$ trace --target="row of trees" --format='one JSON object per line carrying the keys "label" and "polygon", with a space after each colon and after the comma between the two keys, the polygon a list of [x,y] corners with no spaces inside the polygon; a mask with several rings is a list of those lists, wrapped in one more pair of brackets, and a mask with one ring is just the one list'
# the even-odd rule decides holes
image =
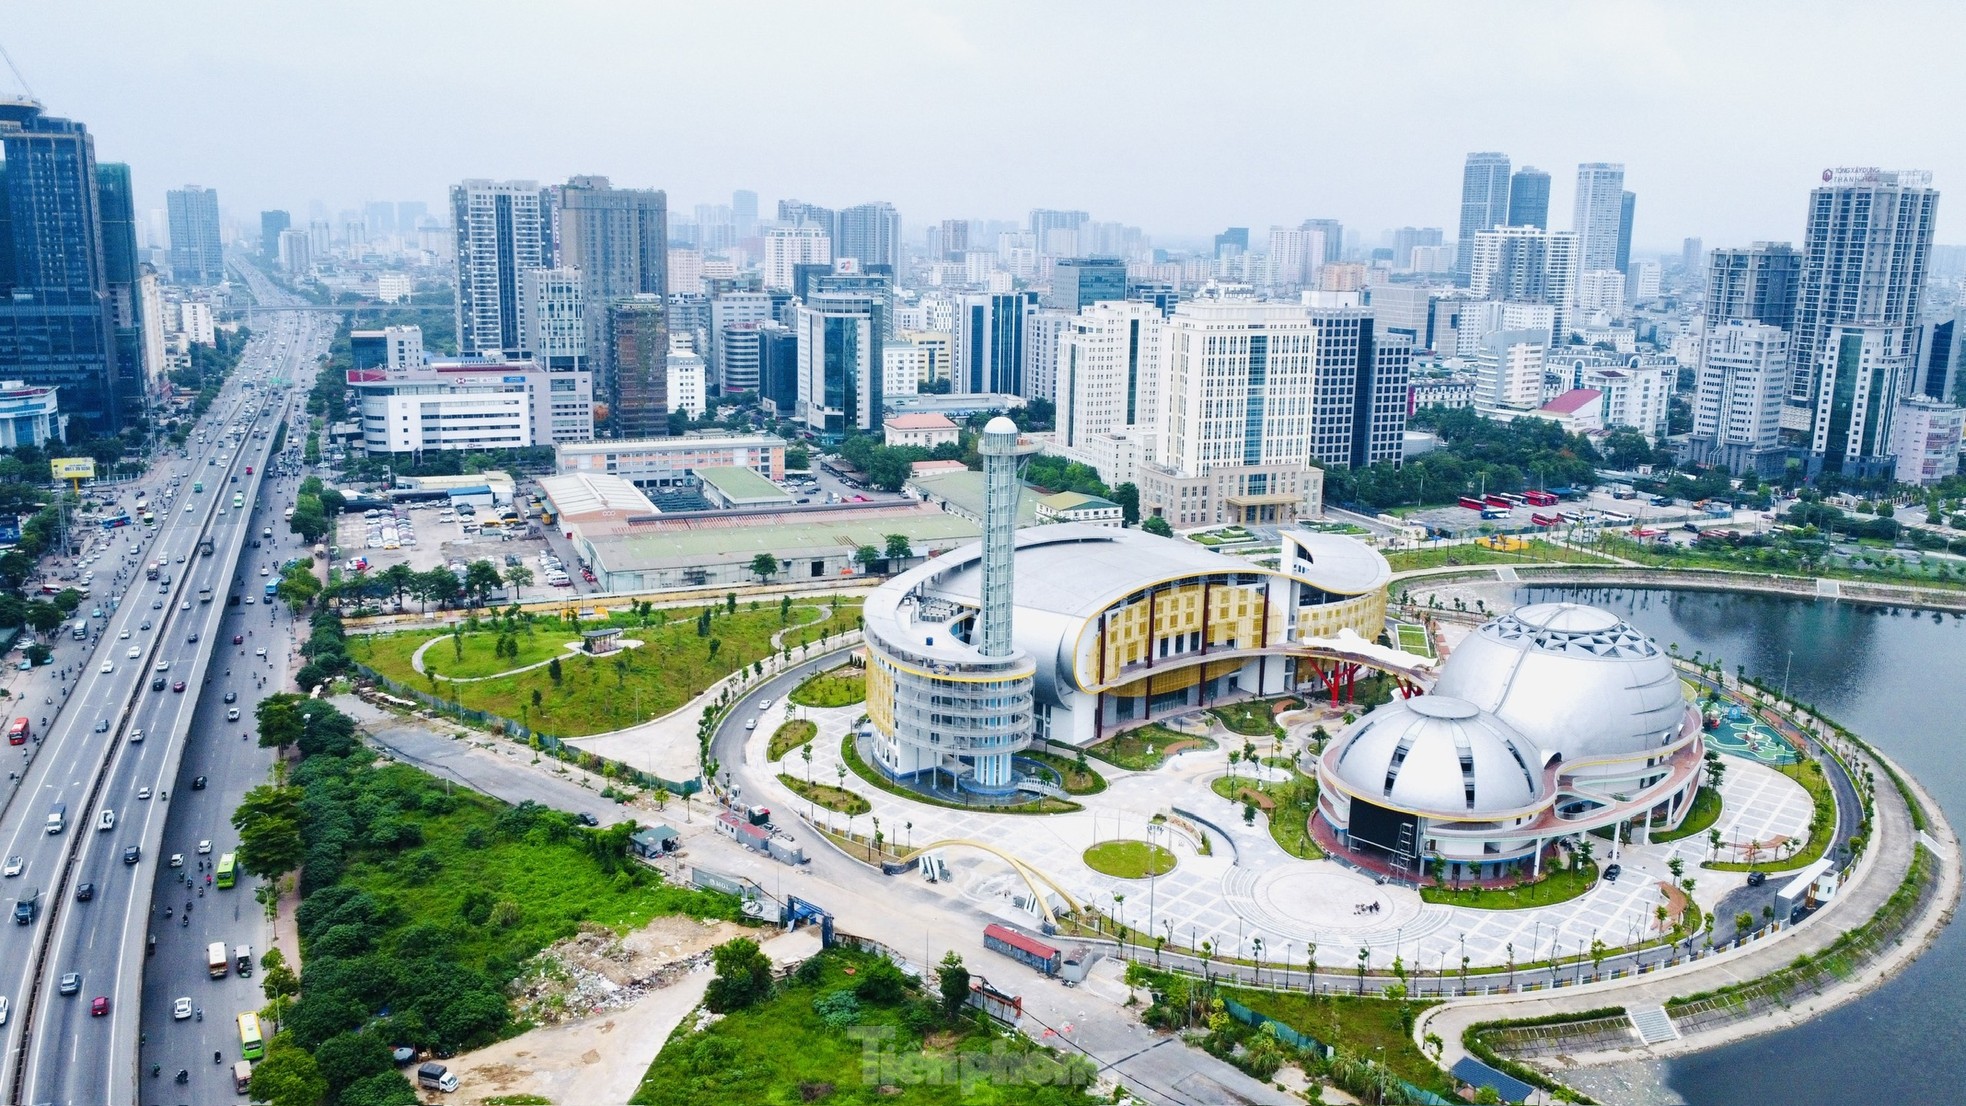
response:
{"label": "row of trees", "polygon": [[462,604],[471,608],[488,606],[493,595],[508,585],[518,592],[532,585],[536,578],[532,570],[524,566],[512,566],[502,570],[490,560],[479,559],[468,564],[461,577],[450,568],[439,566],[420,572],[401,562],[378,572],[339,576],[323,593],[330,599],[358,604],[390,599],[400,606],[406,598],[416,600],[421,606]]}

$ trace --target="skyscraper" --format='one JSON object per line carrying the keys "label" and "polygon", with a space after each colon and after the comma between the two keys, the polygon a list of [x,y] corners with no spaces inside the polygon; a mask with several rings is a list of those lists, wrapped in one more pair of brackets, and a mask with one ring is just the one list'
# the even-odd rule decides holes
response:
{"label": "skyscraper", "polygon": [[631,439],[667,436],[668,432],[667,356],[670,343],[667,304],[656,294],[642,294],[611,302],[606,306],[610,364],[615,367],[611,384],[618,398],[598,401],[597,406],[607,406],[606,423],[618,438]]}
{"label": "skyscraper", "polygon": [[1056,372],[1056,436],[1059,447],[1071,458],[1094,466],[1108,484],[1131,482],[1143,447],[1149,445],[1158,419],[1162,313],[1153,304],[1131,301],[1093,304],[1074,317],[1060,339]]}
{"label": "skyscraper", "polygon": [[1761,322],[1788,331],[1793,325],[1802,258],[1788,243],[1754,242],[1750,247],[1714,250],[1707,271],[1704,311],[1709,330],[1728,320]]}
{"label": "skyscraper", "polygon": [[1578,240],[1578,272],[1617,269],[1619,234],[1624,212],[1623,165],[1616,163],[1585,163],[1579,165],[1572,229]]}
{"label": "skyscraper", "polygon": [[1703,269],[1705,262],[1703,242],[1699,237],[1688,237],[1683,240],[1681,264],[1683,270],[1690,275],[1698,276]]}
{"label": "skyscraper", "polygon": [[456,334],[460,353],[465,356],[496,354],[516,358],[523,354],[519,323],[519,283],[522,270],[542,267],[546,260],[540,192],[536,182],[473,179],[450,188],[456,259]]}
{"label": "skyscraper", "polygon": [[1045,307],[1075,313],[1096,302],[1125,300],[1126,296],[1125,262],[1117,258],[1080,257],[1059,259],[1053,264],[1051,292],[1042,300]]}
{"label": "skyscraper", "polygon": [[276,261],[278,257],[279,239],[281,233],[291,228],[292,224],[290,214],[283,210],[270,210],[260,212],[260,254],[263,260],[270,262]]}
{"label": "skyscraper", "polygon": [[901,257],[901,219],[892,203],[881,201],[846,208],[838,212],[835,220],[837,232],[833,242],[833,254],[835,258],[849,257],[857,259],[863,268],[884,265],[899,270]]}
{"label": "skyscraper", "polygon": [[1077,255],[1082,251],[1080,240],[1090,219],[1088,212],[1072,210],[1033,209],[1029,215],[1029,228],[1037,254],[1042,257],[1060,257]]}
{"label": "skyscraper", "polygon": [[0,297],[0,366],[31,384],[58,388],[61,411],[107,434],[124,423],[115,329],[110,306],[102,204],[92,138],[81,123],[45,115],[39,103],[25,98],[0,99]]}
{"label": "skyscraper", "polygon": [[1471,258],[1470,289],[1476,300],[1548,305],[1554,309],[1551,342],[1561,344],[1569,334],[1571,313],[1577,298],[1580,248],[1576,234],[1528,227],[1503,227],[1477,234]]}
{"label": "skyscraper", "polygon": [[1548,229],[1548,212],[1551,178],[1547,172],[1525,165],[1513,174],[1510,187],[1507,224],[1514,226],[1531,226]]}
{"label": "skyscraper", "polygon": [[1301,230],[1318,232],[1323,235],[1323,255],[1313,260],[1319,265],[1336,263],[1342,261],[1344,254],[1344,237],[1342,224],[1338,219],[1322,218],[1308,218],[1299,225]]}
{"label": "skyscraper", "polygon": [[1737,318],[1718,319],[1710,315],[1701,350],[1688,454],[1696,463],[1722,465],[1738,474],[1779,475],[1787,455],[1779,444],[1780,414],[1786,389],[1789,336],[1781,327]]}
{"label": "skyscraper", "polygon": [[1790,353],[1791,369],[1790,399],[1810,411],[1811,471],[1871,473],[1884,471],[1881,454],[1890,441],[1889,416],[1897,398],[1909,391],[1918,337],[1919,301],[1931,247],[1938,192],[1930,186],[1930,172],[1847,168],[1824,171],[1823,185],[1811,191]]}
{"label": "skyscraper", "polygon": [[795,323],[798,345],[797,414],[824,442],[835,443],[852,431],[873,432],[880,430],[884,413],[884,357],[878,303],[874,297],[855,293],[815,293],[797,311]]}
{"label": "skyscraper", "polygon": [[733,191],[731,206],[733,229],[738,239],[757,236],[759,219],[758,194],[754,191],[741,189]]}
{"label": "skyscraper", "polygon": [[1029,295],[1019,292],[969,294],[958,302],[953,352],[952,391],[958,394],[993,393],[1023,395],[1025,320],[1032,307]]}
{"label": "skyscraper", "polygon": [[766,232],[764,241],[763,282],[767,290],[796,291],[796,266],[808,264],[830,264],[833,256],[831,237],[819,224],[800,223],[792,226],[772,228]]}
{"label": "skyscraper", "polygon": [[1511,178],[1509,158],[1505,154],[1494,152],[1468,153],[1464,167],[1456,267],[1456,274],[1466,279],[1470,274],[1475,234],[1508,223]]}
{"label": "skyscraper", "polygon": [[[625,385],[612,360],[611,323],[605,308],[618,300],[649,294],[661,302],[667,295],[667,201],[661,190],[613,188],[605,176],[576,176],[557,192],[557,242],[561,264],[579,271],[586,308],[588,365],[595,373],[595,394],[605,400],[614,416],[646,426],[651,420],[629,410],[636,394],[649,395],[645,387],[638,393]],[[656,359],[651,371],[666,380],[666,343],[649,351],[638,346],[637,355]],[[615,436],[637,436],[617,433],[615,423],[602,426],[603,432]],[[659,421],[666,428],[666,404]]]}
{"label": "skyscraper", "polygon": [[219,211],[216,191],[189,184],[183,190],[171,190],[166,193],[170,244],[169,257],[173,280],[181,284],[202,285],[216,284],[224,279],[224,266],[220,235]]}
{"label": "skyscraper", "polygon": [[1630,252],[1635,204],[1635,193],[1625,190],[1621,195],[1620,215],[1614,267],[1620,272],[1630,276]]}
{"label": "skyscraper", "polygon": [[[147,279],[137,254],[134,192],[129,165],[120,163],[97,163],[96,174],[98,204],[101,220],[106,301],[114,343],[114,391],[119,409],[119,423],[143,419],[149,387],[146,377],[146,332],[161,327],[161,319],[146,315],[142,283]],[[152,363],[149,368],[161,372],[162,363]]]}

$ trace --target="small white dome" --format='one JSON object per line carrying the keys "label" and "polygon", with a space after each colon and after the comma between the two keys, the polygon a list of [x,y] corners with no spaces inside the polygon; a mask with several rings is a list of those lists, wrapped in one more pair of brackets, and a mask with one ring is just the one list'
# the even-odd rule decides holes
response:
{"label": "small white dome", "polygon": [[1466,700],[1440,695],[1425,695],[1377,707],[1344,736],[1335,760],[1336,776],[1362,797],[1393,807],[1456,819],[1514,810],[1533,804],[1542,797],[1542,781],[1534,748],[1510,727]]}
{"label": "small white dome", "polygon": [[1466,699],[1516,729],[1538,749],[1559,754],[1565,761],[1630,755],[1658,748],[1680,729],[1686,708],[1680,680],[1667,655],[1648,637],[1609,611],[1575,604],[1553,603],[1527,606],[1486,623],[1469,635],[1442,665],[1434,694]]}

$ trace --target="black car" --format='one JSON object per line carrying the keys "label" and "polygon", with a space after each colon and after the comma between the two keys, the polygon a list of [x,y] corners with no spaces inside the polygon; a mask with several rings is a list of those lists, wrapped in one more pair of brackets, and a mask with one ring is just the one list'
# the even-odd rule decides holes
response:
{"label": "black car", "polygon": [[162,677],[155,677],[151,684],[151,690],[156,691],[160,691],[164,690],[166,682]]}
{"label": "black car", "polygon": [[77,887],[76,896],[77,901],[84,902],[92,900],[95,894],[96,889],[94,883],[90,882],[84,882]]}
{"label": "black car", "polygon": [[223,703],[230,704],[236,702],[237,696],[235,691],[228,690],[223,697]]}
{"label": "black car", "polygon": [[141,854],[139,845],[131,845],[126,847],[123,853],[123,863],[127,865],[134,865],[139,862]]}
{"label": "black car", "polygon": [[1621,874],[1622,870],[1621,865],[1613,863],[1604,870],[1604,879],[1608,882],[1615,882]]}
{"label": "black car", "polygon": [[203,775],[195,776],[192,782],[192,790],[204,790],[207,785],[207,777]]}
{"label": "black car", "polygon": [[576,815],[577,820],[583,825],[591,827],[596,827],[600,824],[598,818],[593,814],[589,812],[581,812]]}
{"label": "black car", "polygon": [[195,632],[188,635],[187,642],[191,644],[196,644],[199,640],[199,634]]}
{"label": "black car", "polygon": [[1766,883],[1767,873],[1763,871],[1753,871],[1748,874],[1747,883],[1747,887],[1759,886]]}

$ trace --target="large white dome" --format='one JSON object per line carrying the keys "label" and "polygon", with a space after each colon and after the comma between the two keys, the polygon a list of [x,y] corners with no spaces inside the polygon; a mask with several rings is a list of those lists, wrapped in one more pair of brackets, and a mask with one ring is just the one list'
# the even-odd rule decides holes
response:
{"label": "large white dome", "polygon": [[1679,678],[1668,657],[1651,639],[1610,612],[1577,604],[1553,603],[1527,606],[1489,622],[1467,637],[1442,666],[1433,694],[1465,699],[1514,727],[1540,751],[1559,753],[1564,761],[1627,756],[1667,744],[1676,736],[1687,709]]}
{"label": "large white dome", "polygon": [[1508,811],[1530,806],[1542,797],[1542,781],[1535,748],[1508,726],[1464,699],[1432,694],[1386,704],[1370,712],[1344,739],[1334,766],[1338,777],[1361,797],[1395,808],[1448,816]]}

